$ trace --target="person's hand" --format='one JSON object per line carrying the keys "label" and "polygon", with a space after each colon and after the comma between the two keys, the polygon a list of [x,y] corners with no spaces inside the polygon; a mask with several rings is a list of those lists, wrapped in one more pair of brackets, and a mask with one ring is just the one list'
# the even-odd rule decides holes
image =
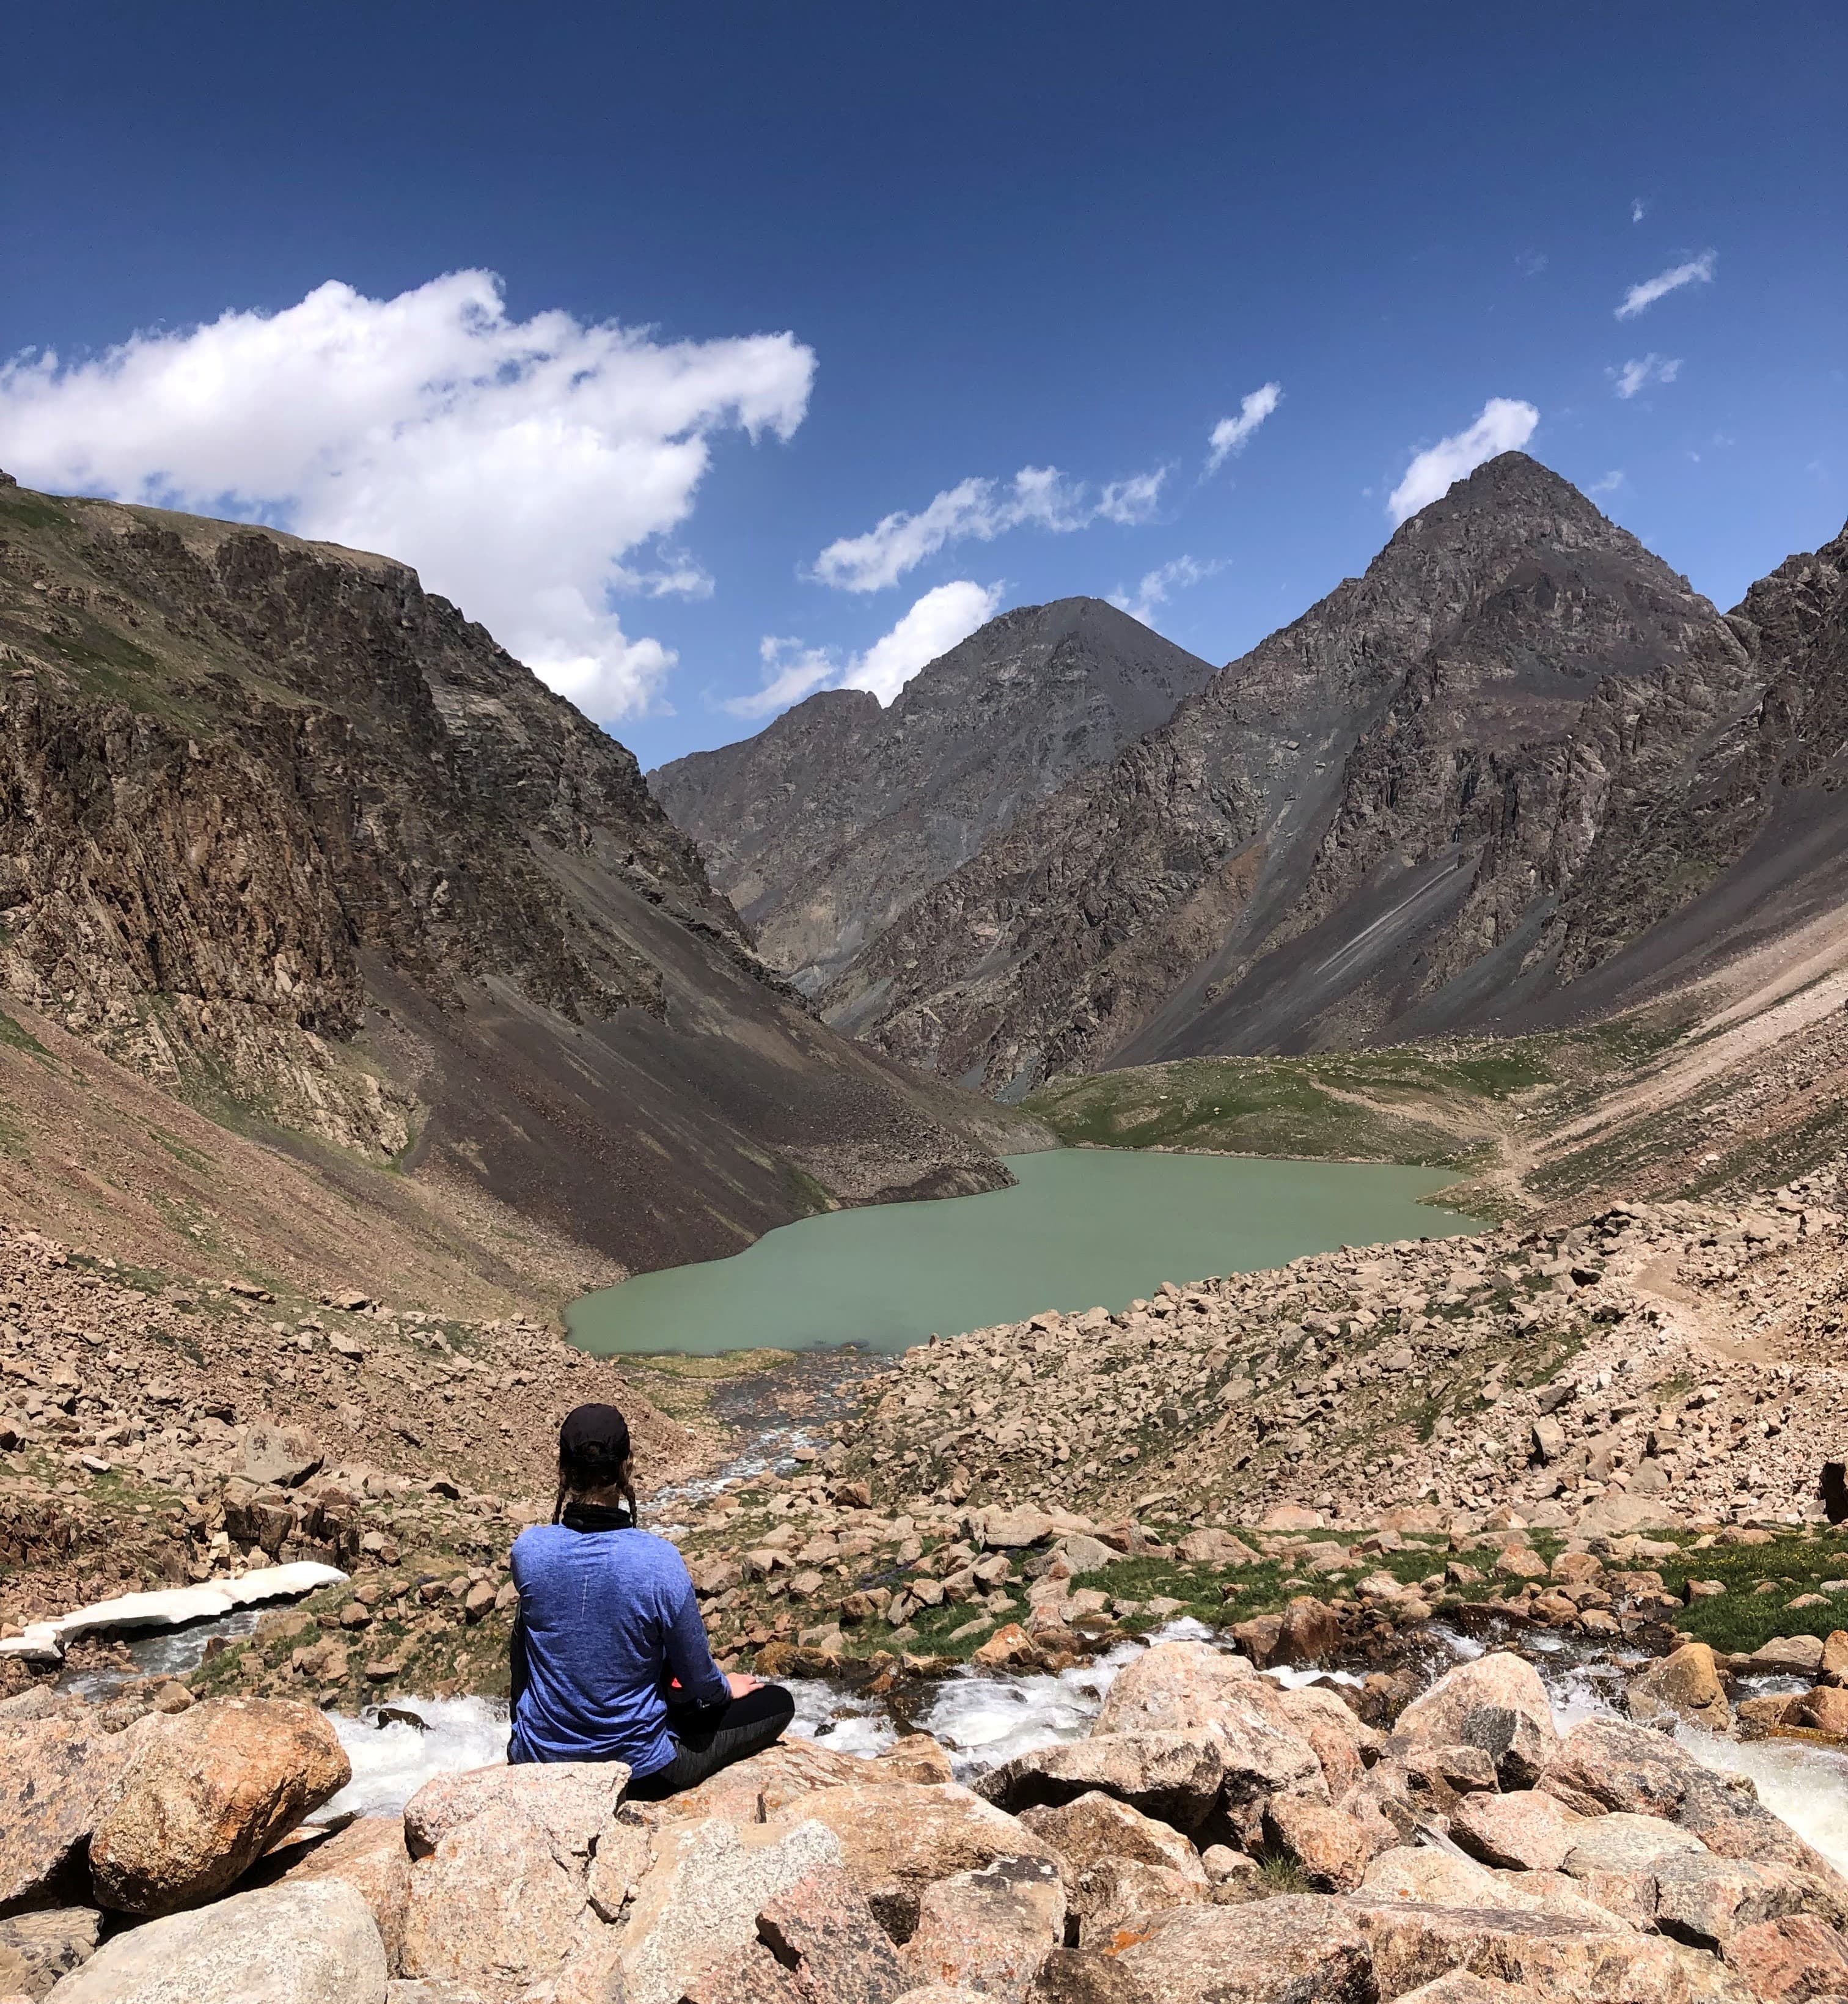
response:
{"label": "person's hand", "polygon": [[726,1681],[731,1697],[735,1700],[743,1697],[761,1687],[760,1681],[747,1673],[726,1673]]}

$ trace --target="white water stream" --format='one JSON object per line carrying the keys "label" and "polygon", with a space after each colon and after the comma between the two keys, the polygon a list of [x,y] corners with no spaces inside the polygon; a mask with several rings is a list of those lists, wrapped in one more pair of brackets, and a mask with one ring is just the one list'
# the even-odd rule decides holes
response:
{"label": "white water stream", "polygon": [[[1021,1753],[1086,1733],[1118,1669],[1143,1646],[1125,1641],[1097,1661],[1054,1675],[963,1672],[945,1680],[919,1724],[948,1748],[957,1778],[965,1782]],[[353,1765],[353,1780],[328,1809],[362,1814],[394,1813],[430,1776],[499,1761],[504,1756],[508,1728],[501,1711],[481,1698],[416,1701],[407,1707],[429,1722],[425,1732],[399,1722],[378,1728],[363,1719],[341,1716],[335,1721]],[[1848,1757],[1792,1740],[1738,1743],[1685,1728],[1676,1736],[1706,1766],[1750,1778],[1764,1803],[1843,1873],[1848,1874]],[[878,1699],[856,1696],[821,1680],[790,1680],[797,1709],[792,1733],[863,1757],[875,1755],[897,1737],[897,1729]],[[1612,1702],[1621,1680],[1597,1666],[1548,1662],[1543,1655],[1539,1667],[1563,1729],[1589,1716],[1621,1716]],[[1161,1631],[1157,1639],[1210,1639],[1210,1630],[1185,1620]],[[1459,1660],[1482,1653],[1480,1643],[1440,1630],[1437,1634]],[[1286,1684],[1307,1683],[1321,1673],[1283,1669],[1268,1673]]]}

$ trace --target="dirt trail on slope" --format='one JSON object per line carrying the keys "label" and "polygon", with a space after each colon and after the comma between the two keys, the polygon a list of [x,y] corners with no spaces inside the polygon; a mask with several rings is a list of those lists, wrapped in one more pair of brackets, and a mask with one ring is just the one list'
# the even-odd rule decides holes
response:
{"label": "dirt trail on slope", "polygon": [[1631,1087],[1602,1098],[1596,1106],[1546,1137],[1550,1148],[1566,1148],[1605,1130],[1666,1109],[1714,1079],[1743,1069],[1774,1047],[1848,1006],[1848,911],[1826,914],[1797,933],[1741,960],[1718,979],[1678,993],[1727,998],[1695,1032],[1648,1068]]}

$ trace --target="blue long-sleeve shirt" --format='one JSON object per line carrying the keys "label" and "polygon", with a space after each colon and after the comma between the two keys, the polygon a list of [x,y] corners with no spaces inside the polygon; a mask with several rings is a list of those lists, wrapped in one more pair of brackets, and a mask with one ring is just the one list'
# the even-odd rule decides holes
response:
{"label": "blue long-sleeve shirt", "polygon": [[667,1694],[671,1680],[679,1680],[676,1705],[717,1705],[728,1700],[729,1686],[712,1659],[691,1583],[681,1556],[668,1541],[634,1528],[585,1532],[555,1525],[528,1528],[513,1541],[509,1564],[520,1597],[519,1628],[524,1662],[516,1666],[510,1762],[621,1760],[640,1778],[674,1757]]}

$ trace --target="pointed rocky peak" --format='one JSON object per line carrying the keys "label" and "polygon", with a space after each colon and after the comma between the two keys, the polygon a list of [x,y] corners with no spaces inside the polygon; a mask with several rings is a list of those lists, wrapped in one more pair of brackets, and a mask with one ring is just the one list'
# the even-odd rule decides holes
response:
{"label": "pointed rocky peak", "polygon": [[1181,695],[1209,679],[1213,667],[1104,599],[1076,596],[1041,604],[1013,608],[997,615],[915,675],[891,706],[897,716],[940,707],[947,692],[982,685],[1001,673],[1014,680],[1042,674],[1055,660],[1063,670],[1078,665],[1087,680],[1123,713],[1125,730],[1132,737],[1162,720],[1150,713],[1149,695],[1153,695],[1164,716]]}

